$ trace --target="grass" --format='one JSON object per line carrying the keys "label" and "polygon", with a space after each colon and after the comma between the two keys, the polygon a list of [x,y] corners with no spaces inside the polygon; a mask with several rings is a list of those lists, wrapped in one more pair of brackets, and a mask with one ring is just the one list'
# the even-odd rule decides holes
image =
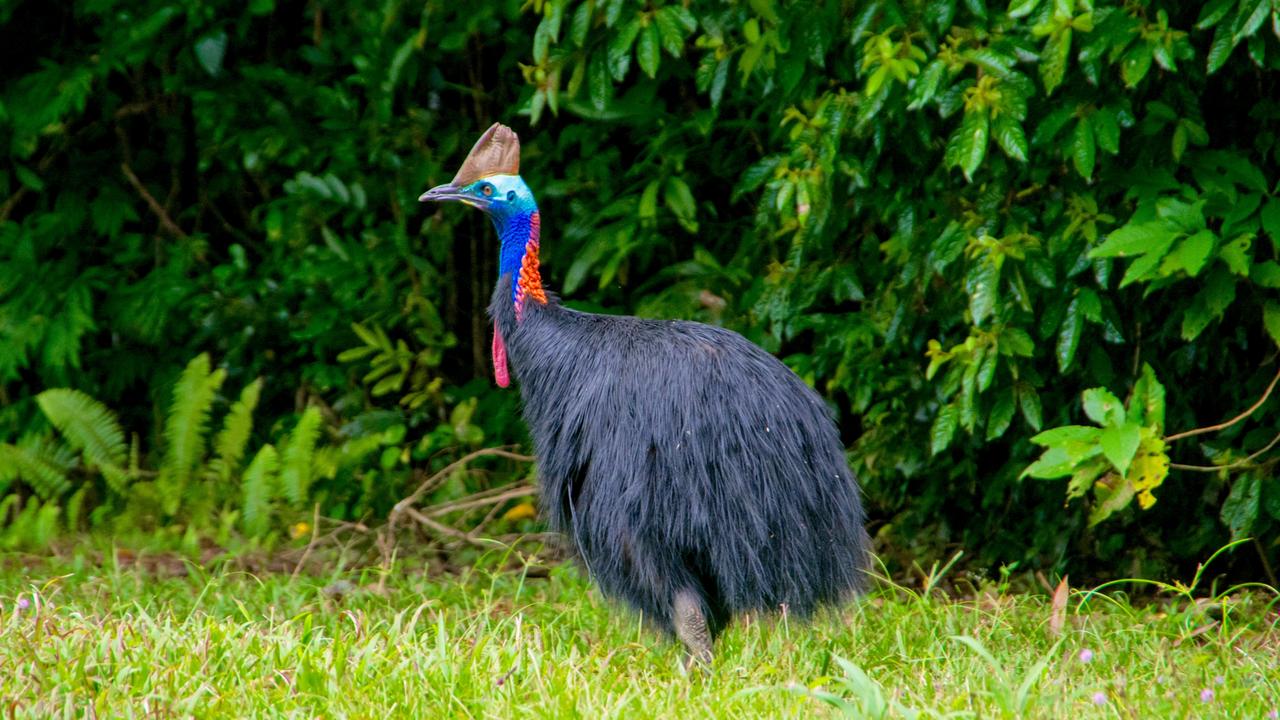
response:
{"label": "grass", "polygon": [[[429,577],[403,562],[376,593],[377,575],[346,572],[318,578],[203,570],[193,564],[185,577],[161,577],[121,566],[49,561],[0,571],[0,712],[19,717],[136,717],[515,718],[894,717],[1265,718],[1280,705],[1280,627],[1274,590],[1262,589],[1195,601],[1185,589],[1165,588],[1156,601],[1134,605],[1114,588],[1072,593],[1063,607],[1046,595],[1008,593],[993,585],[960,602],[934,592],[892,586],[807,624],[776,617],[736,623],[719,641],[714,671],[688,675],[677,646],[645,630],[639,617],[605,602],[576,568],[559,566],[543,579],[501,569],[489,558],[462,576]],[[335,581],[349,593],[334,596]]]}

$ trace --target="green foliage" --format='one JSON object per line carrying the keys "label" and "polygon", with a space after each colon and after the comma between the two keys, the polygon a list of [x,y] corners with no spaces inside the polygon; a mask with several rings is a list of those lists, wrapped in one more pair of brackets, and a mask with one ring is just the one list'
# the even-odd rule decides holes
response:
{"label": "green foliage", "polygon": [[165,423],[164,432],[167,449],[157,482],[165,514],[176,514],[186,492],[195,468],[203,457],[209,418],[216,395],[227,374],[224,369],[211,370],[209,355],[201,354],[190,362],[173,388],[172,400]]}
{"label": "green foliage", "polygon": [[0,444],[0,478],[6,485],[14,480],[22,480],[34,490],[39,497],[46,500],[54,499],[70,490],[72,485],[68,475],[75,465],[75,454],[64,445],[31,435],[17,445]]}
{"label": "green foliage", "polygon": [[320,410],[309,406],[299,419],[282,452],[280,467],[280,482],[284,496],[291,503],[296,506],[302,505],[307,499],[312,476],[312,470],[315,450],[320,430],[321,420]]}
{"label": "green foliage", "polygon": [[232,406],[224,419],[223,428],[219,433],[214,444],[216,454],[209,467],[220,482],[229,482],[238,469],[243,456],[253,428],[253,413],[258,403],[263,385],[263,380],[259,378],[243,388],[237,402]]}
{"label": "green foliage", "polygon": [[114,415],[105,405],[79,391],[64,389],[50,389],[36,396],[36,401],[49,422],[57,428],[73,449],[81,451],[87,466],[99,468],[114,491],[122,495],[126,492],[127,481],[125,469],[127,448],[125,444],[123,429]]}
{"label": "green foliage", "polygon": [[241,514],[245,531],[251,535],[258,536],[266,534],[269,530],[271,502],[276,493],[277,474],[279,470],[279,456],[272,445],[264,445],[255,456],[244,473],[242,480]]}
{"label": "green foliage", "polygon": [[[0,538],[5,546],[39,546],[64,529],[74,531],[84,528],[86,498],[99,504],[93,515],[123,528],[155,531],[157,522],[186,523],[208,533],[210,517],[241,517],[244,532],[255,538],[270,539],[281,528],[271,523],[289,507],[301,508],[310,497],[312,478],[345,479],[358,475],[362,461],[379,448],[403,440],[403,425],[399,432],[361,433],[337,445],[320,445],[323,420],[318,408],[307,408],[286,440],[281,454],[270,444],[263,444],[242,474],[239,466],[251,439],[254,409],[264,385],[261,378],[247,385],[225,415],[210,459],[204,452],[209,417],[217,404],[215,395],[225,371],[211,369],[208,355],[195,358],[174,385],[172,411],[164,421],[166,447],[152,454],[161,460],[157,471],[140,466],[137,439],[131,451],[124,445],[124,431],[116,415],[99,401],[73,389],[50,389],[36,397],[40,409],[62,437],[29,434],[18,445],[0,444],[0,517],[7,517],[10,527]],[[41,503],[5,491],[18,479],[36,492]],[[175,467],[188,469],[185,480],[176,480]],[[109,488],[110,497],[93,491]],[[179,487],[178,502],[171,500]],[[175,465],[174,457],[187,458]]]}
{"label": "green foliage", "polygon": [[[50,716],[92,694],[99,717],[127,717],[157,706],[207,718],[282,716],[432,718],[464,715],[489,718],[556,717],[579,714],[581,708],[619,709],[630,720],[824,717],[848,720],[940,720],[1083,717],[1264,718],[1277,707],[1280,682],[1269,647],[1278,629],[1270,590],[1233,588],[1209,595],[1161,587],[1158,602],[1135,602],[1112,586],[1070,592],[1059,609],[1045,593],[1006,592],[985,584],[980,596],[961,599],[923,598],[902,587],[886,587],[838,612],[821,613],[812,621],[735,622],[719,637],[714,671],[693,677],[682,667],[680,646],[600,597],[587,574],[572,567],[553,568],[550,581],[532,581],[525,572],[499,569],[511,556],[499,549],[454,578],[422,573],[419,558],[402,559],[382,576],[335,562],[314,564],[321,576],[242,572],[232,564],[176,577],[121,562],[98,570],[86,556],[0,575],[1,692],[20,715]],[[334,611],[335,599],[318,588],[341,591],[342,611]],[[1062,635],[1045,631],[1056,615],[1062,623]],[[218,692],[193,694],[203,682]]]}
{"label": "green foliage", "polygon": [[1040,433],[1031,438],[1032,442],[1047,448],[1040,458],[1022,473],[1035,478],[1071,477],[1067,492],[1068,498],[1081,497],[1093,489],[1097,500],[1088,522],[1093,526],[1130,504],[1135,497],[1142,509],[1149,509],[1157,501],[1152,491],[1163,483],[1170,471],[1166,440],[1162,433],[1165,413],[1165,389],[1156,378],[1150,365],[1144,365],[1142,375],[1135,385],[1127,405],[1105,388],[1092,388],[1083,392],[1083,405],[1086,416],[1101,427],[1073,425],[1058,427]]}
{"label": "green foliage", "polygon": [[[25,453],[19,489],[58,497],[100,471],[54,462],[55,448],[30,449],[49,429],[34,398],[49,388],[74,387],[113,408],[139,439],[125,469],[132,508],[150,493],[179,518],[239,502],[202,489],[208,475],[239,488],[237,469],[261,445],[291,427],[305,407],[324,408],[328,433],[313,454],[310,482],[295,474],[270,501],[275,514],[312,506],[339,518],[375,516],[411,490],[413,468],[436,467],[478,443],[522,442],[516,394],[491,388],[485,308],[497,265],[497,245],[481,217],[418,207],[416,195],[449,177],[479,131],[497,118],[517,127],[524,147],[522,171],[542,202],[544,278],[576,307],[722,323],[777,354],[827,398],[840,421],[891,567],[962,545],[978,567],[1011,563],[1083,573],[1161,573],[1247,532],[1277,565],[1273,459],[1265,453],[1225,472],[1164,471],[1150,463],[1223,466],[1249,458],[1280,432],[1273,400],[1230,429],[1160,448],[1157,440],[1233,416],[1262,396],[1280,340],[1279,31],[1272,4],[1260,0],[931,2],[542,0],[457,7],[438,0],[407,7],[366,2],[307,10],[271,3],[194,5],[106,0],[44,5],[19,19],[0,11],[0,47],[12,47],[0,101],[0,441]],[[204,433],[221,406],[211,365],[178,407],[166,393],[198,354],[219,358],[230,386],[264,378],[258,399],[231,413],[206,463]],[[1081,393],[1098,387],[1131,401],[1117,410],[1087,421]],[[1142,382],[1167,388],[1162,426],[1134,410]],[[1038,474],[1069,465],[1069,489],[1018,479],[1035,462]],[[1059,434],[1041,450],[1028,439],[1064,427],[1092,428],[1082,440]],[[1237,570],[1254,574],[1265,564],[1241,556]]]}

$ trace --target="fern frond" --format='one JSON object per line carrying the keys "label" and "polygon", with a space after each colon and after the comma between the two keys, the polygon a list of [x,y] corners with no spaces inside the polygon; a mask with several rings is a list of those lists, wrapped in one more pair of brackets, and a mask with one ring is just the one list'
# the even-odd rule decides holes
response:
{"label": "fern frond", "polygon": [[25,504],[4,529],[0,544],[5,549],[47,547],[58,533],[61,508],[54,500],[38,501],[34,498],[27,498]]}
{"label": "fern frond", "polygon": [[278,454],[272,445],[267,444],[260,449],[248,466],[242,479],[242,504],[241,511],[244,530],[251,536],[261,536],[269,529],[270,511],[276,477],[279,466]]}
{"label": "fern frond", "polygon": [[0,443],[0,466],[7,467],[7,471],[30,486],[43,499],[53,499],[66,493],[72,485],[67,473],[75,466],[75,455],[67,446],[35,437],[19,446]]}
{"label": "fern frond", "polygon": [[167,442],[167,449],[158,484],[164,511],[170,514],[176,513],[193,471],[204,455],[206,429],[215,395],[225,378],[225,370],[211,371],[209,354],[201,354],[189,362],[174,387],[170,409],[165,424],[164,435]]}
{"label": "fern frond", "polygon": [[49,421],[57,428],[72,447],[81,451],[88,465],[100,468],[109,485],[119,494],[124,494],[128,479],[121,467],[126,462],[126,448],[123,429],[112,411],[91,396],[76,390],[59,388],[47,390],[37,395],[36,400]]}
{"label": "fern frond", "polygon": [[299,420],[282,453],[281,484],[286,498],[295,506],[300,505],[305,501],[312,476],[313,458],[321,424],[321,414],[317,407],[308,407]]}
{"label": "fern frond", "polygon": [[223,427],[215,440],[215,457],[211,464],[211,468],[216,478],[224,482],[229,482],[243,458],[246,446],[253,427],[253,412],[258,402],[264,381],[260,378],[244,388],[238,401],[233,404],[224,421]]}

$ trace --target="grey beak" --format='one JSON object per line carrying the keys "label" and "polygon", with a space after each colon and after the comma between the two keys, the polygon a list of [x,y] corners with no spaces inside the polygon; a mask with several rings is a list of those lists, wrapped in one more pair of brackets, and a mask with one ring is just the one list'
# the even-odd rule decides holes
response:
{"label": "grey beak", "polygon": [[467,199],[467,197],[460,192],[461,189],[451,183],[447,183],[428,190],[419,197],[419,202],[437,201],[435,202],[450,201],[457,201]]}

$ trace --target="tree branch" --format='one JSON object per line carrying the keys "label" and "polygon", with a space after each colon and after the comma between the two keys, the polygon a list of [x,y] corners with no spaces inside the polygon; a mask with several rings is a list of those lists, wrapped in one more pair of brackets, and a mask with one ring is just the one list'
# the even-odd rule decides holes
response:
{"label": "tree branch", "polygon": [[165,210],[144,186],[127,161],[123,161],[121,165],[121,169],[126,178],[146,203],[157,218],[164,229],[177,238],[185,239],[189,236],[175,223]]}
{"label": "tree branch", "polygon": [[1215,466],[1208,466],[1186,465],[1174,463],[1170,463],[1169,468],[1174,469],[1201,472],[1214,472],[1232,469],[1250,464],[1255,459],[1269,451],[1278,443],[1280,443],[1280,433],[1265,446],[1259,450],[1243,459],[1225,465]]}
{"label": "tree branch", "polygon": [[1170,443],[1177,440],[1201,434],[1223,430],[1241,421],[1254,412],[1266,401],[1280,379],[1280,369],[1275,376],[1260,399],[1252,406],[1231,420],[1216,425],[1194,429],[1165,437],[1165,442]]}
{"label": "tree branch", "polygon": [[[531,462],[535,459],[531,456],[519,454],[500,448],[485,448],[468,454],[450,464],[421,483],[413,493],[396,504],[389,514],[389,525],[394,525],[397,518],[413,506],[421,496],[455,470],[480,457],[495,456],[523,462]],[[463,500],[475,500],[474,496]]]}

